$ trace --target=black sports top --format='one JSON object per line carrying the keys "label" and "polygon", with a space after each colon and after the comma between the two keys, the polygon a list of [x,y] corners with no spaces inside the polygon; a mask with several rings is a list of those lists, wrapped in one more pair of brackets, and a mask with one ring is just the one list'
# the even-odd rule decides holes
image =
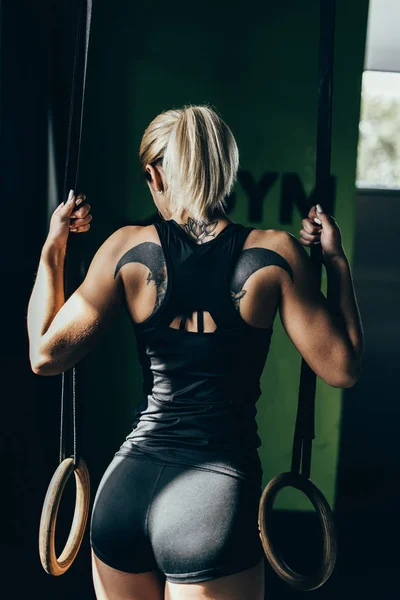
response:
{"label": "black sports top", "polygon": [[[261,443],[257,432],[256,403],[261,394],[260,379],[269,349],[273,327],[267,329],[251,326],[243,320],[234,303],[244,294],[243,287],[249,276],[258,269],[271,264],[283,267],[292,275],[290,266],[278,253],[260,248],[242,250],[246,237],[254,228],[231,222],[211,241],[198,245],[175,220],[155,222],[162,247],[153,243],[140,244],[125,254],[118,263],[116,271],[128,262],[143,262],[151,271],[157,254],[161,253],[167,269],[167,281],[165,295],[157,309],[143,322],[134,324],[139,358],[143,372],[143,400],[136,409],[133,427],[117,454],[146,454],[154,460],[195,466],[243,478],[262,473],[261,464],[257,450]],[[179,329],[169,326],[177,315],[190,315],[198,310],[198,331],[186,331],[182,318]],[[204,332],[202,311],[209,311],[217,327],[213,332]]]}

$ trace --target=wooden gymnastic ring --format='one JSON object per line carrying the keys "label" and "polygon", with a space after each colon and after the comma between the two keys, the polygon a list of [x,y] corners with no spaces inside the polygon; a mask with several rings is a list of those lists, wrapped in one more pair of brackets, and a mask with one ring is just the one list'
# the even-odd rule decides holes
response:
{"label": "wooden gymnastic ring", "polygon": [[[319,489],[308,479],[301,475],[288,472],[277,476],[270,481],[265,488],[260,499],[258,518],[258,525],[261,539],[265,554],[271,566],[278,576],[291,586],[301,590],[312,590],[322,586],[328,580],[335,566],[337,551],[336,537],[333,516],[329,504]],[[293,487],[304,493],[312,503],[317,512],[323,531],[323,555],[321,563],[318,569],[310,575],[301,575],[292,570],[276,552],[272,543],[270,534],[269,519],[271,515],[274,501],[277,494],[283,487]]]}
{"label": "wooden gymnastic ring", "polygon": [[[50,482],[45,498],[40,521],[39,536],[39,552],[42,565],[47,573],[56,576],[63,574],[72,564],[79,550],[85,530],[89,511],[90,495],[90,480],[88,470],[84,461],[81,458],[75,467],[73,458],[66,458],[60,464],[56,470]],[[55,527],[61,498],[66,484],[73,471],[75,475],[76,487],[76,500],[72,526],[66,543],[61,555],[57,559],[55,549]]]}

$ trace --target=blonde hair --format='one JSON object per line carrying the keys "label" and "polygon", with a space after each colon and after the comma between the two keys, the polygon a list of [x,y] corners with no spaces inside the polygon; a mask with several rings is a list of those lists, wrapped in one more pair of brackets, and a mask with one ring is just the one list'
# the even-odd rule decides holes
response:
{"label": "blonde hair", "polygon": [[176,212],[181,216],[185,210],[196,219],[205,220],[217,209],[224,211],[226,206],[225,198],[231,191],[236,180],[239,163],[239,155],[237,145],[231,130],[217,113],[207,105],[187,105],[180,109],[165,111],[158,115],[145,130],[140,147],[139,156],[143,172],[147,164],[155,165],[161,161],[165,175],[166,185],[164,192],[171,215]]}

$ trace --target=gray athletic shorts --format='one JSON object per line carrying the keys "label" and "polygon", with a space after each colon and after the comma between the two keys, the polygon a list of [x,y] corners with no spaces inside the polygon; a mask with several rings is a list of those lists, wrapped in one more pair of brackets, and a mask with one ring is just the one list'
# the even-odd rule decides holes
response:
{"label": "gray athletic shorts", "polygon": [[260,478],[247,480],[201,468],[157,461],[147,457],[125,456],[116,454],[101,479],[94,502],[90,525],[90,543],[94,552],[102,562],[118,570],[131,573],[140,573],[158,569],[163,573],[168,581],[178,583],[194,583],[232,574],[254,566],[264,555],[258,528],[258,507],[262,491]]}

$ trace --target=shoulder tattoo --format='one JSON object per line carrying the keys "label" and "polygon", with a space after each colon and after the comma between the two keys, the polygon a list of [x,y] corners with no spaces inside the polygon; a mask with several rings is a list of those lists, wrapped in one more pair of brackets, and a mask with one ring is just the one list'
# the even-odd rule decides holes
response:
{"label": "shoulder tattoo", "polygon": [[242,251],[235,267],[234,274],[231,280],[231,295],[236,309],[240,310],[239,303],[246,293],[244,286],[248,278],[255,272],[261,268],[268,266],[278,266],[286,270],[293,282],[293,272],[291,267],[287,261],[279,254],[272,250],[261,248],[251,248]]}
{"label": "shoulder tattoo", "polygon": [[115,268],[114,279],[121,268],[128,263],[140,263],[146,266],[149,270],[147,281],[148,286],[152,280],[156,287],[156,302],[153,312],[157,309],[165,296],[166,288],[166,268],[164,255],[161,246],[152,242],[144,242],[128,250],[119,260]]}

